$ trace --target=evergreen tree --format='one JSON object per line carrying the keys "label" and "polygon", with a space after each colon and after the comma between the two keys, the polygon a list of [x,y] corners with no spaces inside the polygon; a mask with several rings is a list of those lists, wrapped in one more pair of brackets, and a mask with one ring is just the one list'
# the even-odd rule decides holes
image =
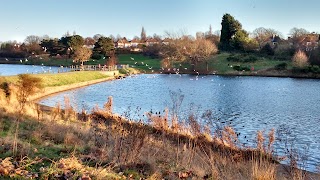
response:
{"label": "evergreen tree", "polygon": [[94,53],[99,54],[103,54],[105,56],[109,56],[111,55],[114,48],[113,40],[111,38],[107,37],[100,37],[96,43],[95,42],[94,50],[93,48]]}
{"label": "evergreen tree", "polygon": [[235,20],[234,17],[229,14],[225,14],[222,19],[221,25],[222,25],[221,33],[220,42],[219,46],[220,50],[224,50],[227,51],[232,50],[231,44],[230,42],[233,37],[236,33],[238,31],[242,29],[242,26],[239,21]]}
{"label": "evergreen tree", "polygon": [[146,31],[145,31],[144,27],[142,27],[141,36],[141,41],[145,41],[147,37],[146,35]]}

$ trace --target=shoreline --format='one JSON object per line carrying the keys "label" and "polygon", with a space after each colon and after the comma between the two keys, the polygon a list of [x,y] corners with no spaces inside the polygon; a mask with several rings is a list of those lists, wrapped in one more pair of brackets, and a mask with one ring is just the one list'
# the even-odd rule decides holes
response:
{"label": "shoreline", "polygon": [[30,100],[35,102],[38,103],[39,101],[47,96],[49,96],[66,91],[75,89],[84,87],[95,84],[103,82],[110,81],[116,79],[116,76],[110,76],[110,77],[99,79],[88,81],[67,85],[52,87],[47,87],[41,90],[42,91],[38,93],[30,98]]}
{"label": "shoreline", "polygon": [[[119,74],[105,78],[93,80],[77,83],[72,84],[70,85],[66,85],[54,87],[48,87],[44,88],[41,92],[36,94],[36,95],[31,97],[30,100],[38,104],[39,101],[44,98],[48,96],[55,95],[55,94],[70,90],[76,89],[103,82],[115,80],[120,76],[127,76],[125,75],[120,75]],[[290,168],[287,164],[283,164],[279,162],[278,166],[277,164],[278,173],[289,172]],[[231,76],[256,76],[258,75],[242,74],[206,74],[208,75],[212,75]],[[318,173],[306,170],[300,169],[302,171],[307,174],[307,177],[310,178],[310,177],[318,175]],[[55,107],[53,107],[39,104],[42,108],[42,110],[47,111],[45,110],[50,110]],[[272,77],[284,77],[282,76],[269,76]],[[268,76],[264,76],[260,75],[260,77],[270,77]],[[148,74],[152,74],[150,73],[145,73]],[[152,73],[155,74],[159,74],[157,73]],[[291,78],[293,77],[288,77]]]}

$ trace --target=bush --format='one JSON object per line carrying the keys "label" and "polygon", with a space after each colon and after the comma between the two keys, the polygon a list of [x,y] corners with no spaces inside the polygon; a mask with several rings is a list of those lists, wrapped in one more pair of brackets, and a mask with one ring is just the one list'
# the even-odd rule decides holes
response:
{"label": "bush", "polygon": [[259,59],[255,56],[251,55],[247,57],[242,61],[245,62],[255,62]]}
{"label": "bush", "polygon": [[281,63],[275,66],[276,71],[277,70],[283,70],[287,69],[287,63]]}
{"label": "bush", "polygon": [[241,54],[239,55],[230,55],[227,59],[227,61],[234,62],[242,62],[246,63],[251,62],[255,62],[259,59],[256,56],[252,55]]}
{"label": "bush", "polygon": [[97,60],[103,59],[104,55],[95,53],[93,54],[92,54],[91,58]]}
{"label": "bush", "polygon": [[237,57],[233,56],[229,56],[227,59],[228,61],[233,62],[240,62],[240,59]]}
{"label": "bush", "polygon": [[237,71],[250,71],[250,68],[247,66],[237,65],[232,67],[234,68],[233,69]]}
{"label": "bush", "polygon": [[273,56],[275,53],[275,52],[269,43],[268,42],[265,46],[264,45],[260,51],[261,55],[262,54]]}
{"label": "bush", "polygon": [[309,62],[308,63],[308,58],[305,53],[306,52],[304,52],[300,50],[296,52],[292,59],[293,63],[294,66],[301,69],[306,68],[304,67],[308,66]]}
{"label": "bush", "polygon": [[320,73],[320,67],[316,65],[312,66],[309,66],[309,71],[313,73],[317,73],[316,74]]}
{"label": "bush", "polygon": [[309,61],[311,65],[318,65],[319,67],[320,63],[320,52],[319,48],[316,49],[311,51],[310,54]]}

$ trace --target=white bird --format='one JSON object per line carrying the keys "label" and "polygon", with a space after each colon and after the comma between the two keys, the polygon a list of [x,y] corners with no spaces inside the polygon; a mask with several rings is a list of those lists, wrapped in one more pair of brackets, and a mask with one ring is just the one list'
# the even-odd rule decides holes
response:
{"label": "white bird", "polygon": [[148,64],[145,65],[148,66]]}
{"label": "white bird", "polygon": [[136,62],[133,64],[137,64],[137,62]]}
{"label": "white bird", "polygon": [[142,65],[144,65],[144,62],[141,62]]}
{"label": "white bird", "polygon": [[10,61],[6,58],[5,59],[6,61]]}
{"label": "white bird", "polygon": [[105,57],[102,58],[105,59]]}
{"label": "white bird", "polygon": [[129,58],[132,60],[134,60],[134,58],[132,57]]}
{"label": "white bird", "polygon": [[147,68],[151,70],[152,68],[153,67],[149,67]]}
{"label": "white bird", "polygon": [[28,62],[28,59],[26,57],[25,62]]}
{"label": "white bird", "polygon": [[20,62],[22,63],[23,62],[20,58]]}
{"label": "white bird", "polygon": [[187,70],[187,68],[185,68],[183,69]]}

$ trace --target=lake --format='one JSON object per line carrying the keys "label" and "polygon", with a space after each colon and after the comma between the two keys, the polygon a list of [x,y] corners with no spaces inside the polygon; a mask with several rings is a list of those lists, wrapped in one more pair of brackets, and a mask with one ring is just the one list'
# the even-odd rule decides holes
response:
{"label": "lake", "polygon": [[[58,69],[61,73],[62,69],[63,68],[51,66],[47,66],[29,65],[9,64],[0,64],[0,76],[8,76],[20,74],[29,74],[48,73],[57,73],[58,71]],[[64,71],[68,71],[67,67],[62,70]]]}
{"label": "lake", "polygon": [[51,96],[41,101],[42,104],[53,106],[58,102],[64,103],[64,96],[69,97],[72,104],[79,109],[84,108],[90,110],[96,105],[102,108],[108,96],[113,96],[115,112],[136,119],[144,119],[144,112],[161,112],[167,107],[172,107],[172,100],[170,94],[181,91],[180,94],[184,96],[181,106],[180,113],[180,119],[186,117],[191,110],[200,116],[206,110],[211,110],[214,116],[211,121],[219,122],[222,125],[229,125],[242,134],[238,137],[244,146],[254,146],[256,134],[258,130],[263,130],[266,135],[272,127],[278,132],[278,136],[283,142],[274,144],[277,155],[283,155],[285,149],[283,141],[293,145],[298,150],[301,155],[305,155],[307,164],[305,168],[311,171],[315,171],[320,162],[320,80],[308,79],[280,78],[262,77],[226,76],[220,76],[212,75],[208,76],[178,75],[161,75],[163,74],[149,75],[146,74],[130,77],[120,80],[116,80],[97,84],[78,89],[65,92]]}

